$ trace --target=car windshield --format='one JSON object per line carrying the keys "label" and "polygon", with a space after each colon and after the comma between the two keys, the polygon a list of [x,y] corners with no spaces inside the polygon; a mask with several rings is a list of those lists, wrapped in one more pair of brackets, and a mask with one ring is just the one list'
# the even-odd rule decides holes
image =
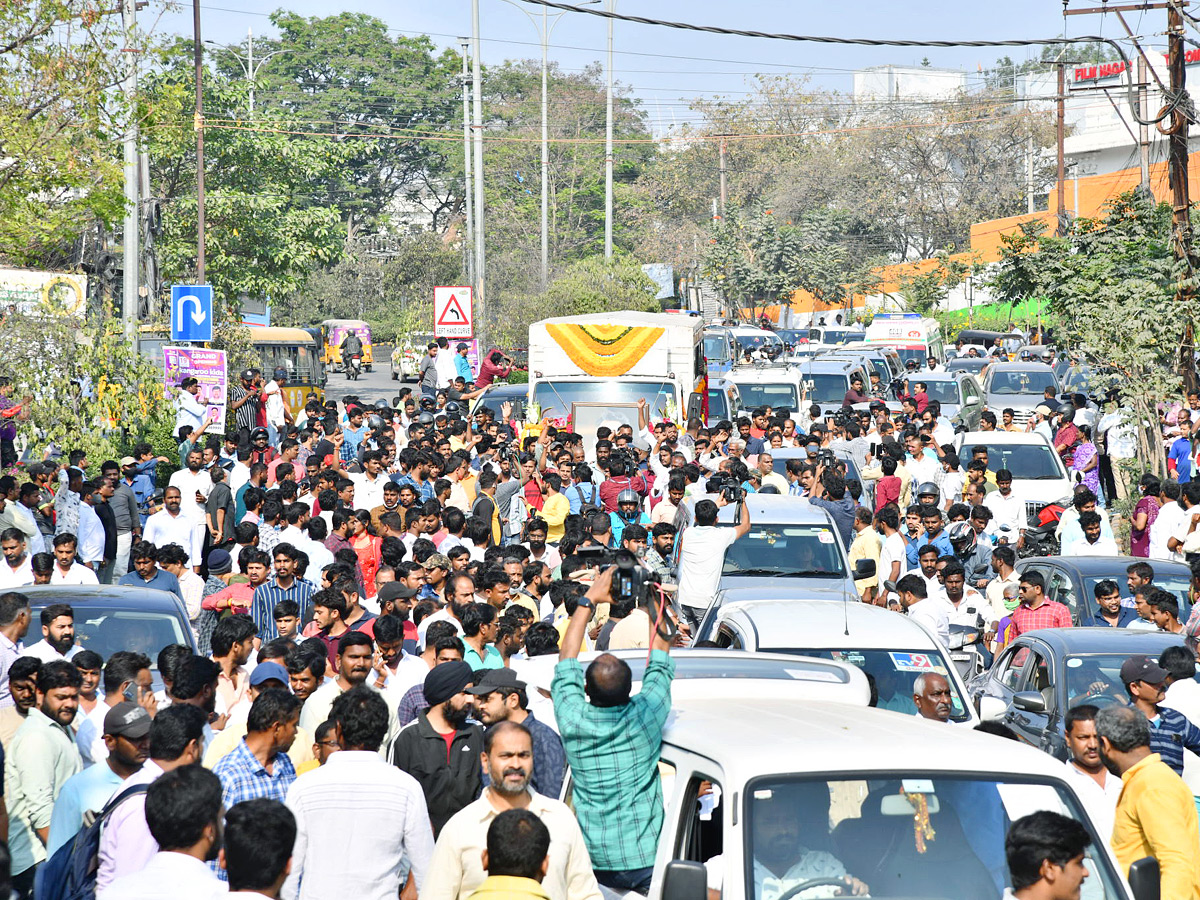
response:
{"label": "car windshield", "polygon": [[956,357],[947,363],[946,367],[948,371],[962,371],[979,372],[985,368],[989,361],[985,358],[975,357]]}
{"label": "car windshield", "polygon": [[993,472],[1002,469],[1009,469],[1017,480],[1049,480],[1067,478],[1058,457],[1049,446],[1043,443],[1013,444],[979,444],[969,441],[971,449],[977,446],[986,446],[988,451],[988,468]]}
{"label": "car windshield", "polygon": [[928,399],[936,399],[940,404],[957,406],[961,404],[960,389],[957,381],[943,380],[930,380],[926,382]]}
{"label": "car windshield", "polygon": [[816,403],[841,405],[850,386],[848,376],[840,374],[805,373],[804,379],[812,383],[807,400]]}
{"label": "car windshield", "polygon": [[1046,370],[1014,370],[1010,371],[993,371],[987,390],[988,394],[1005,395],[1041,395],[1046,387],[1051,387],[1058,393],[1058,386],[1052,371]]}
{"label": "car windshield", "polygon": [[710,362],[724,362],[729,361],[729,356],[727,339],[722,335],[707,335],[703,337],[704,354],[706,359]]}
{"label": "car windshield", "polygon": [[1087,394],[1104,392],[1114,385],[1118,378],[1110,372],[1106,372],[1090,367],[1073,367],[1068,369],[1063,377],[1063,393],[1070,393],[1078,392]]}
{"label": "car windshield", "polygon": [[[918,676],[927,673],[948,674],[947,661],[940,650],[901,651],[881,650],[836,650],[805,648],[775,648],[761,647],[762,652],[783,653],[828,659],[857,666],[866,674],[872,689],[873,706],[915,716],[917,711],[913,696],[913,683]],[[950,684],[953,707],[951,717],[952,721],[967,721],[970,717],[963,699],[959,694],[952,679],[947,678]]]}
{"label": "car windshield", "polygon": [[[1061,782],[1016,776],[954,775],[905,768],[898,758],[889,770],[882,765],[868,773],[838,777],[773,775],[749,781],[742,793],[749,860],[743,865],[746,897],[752,900],[840,895],[835,887],[801,887],[818,879],[854,878],[864,886],[852,893],[881,897],[903,897],[909,900],[1000,900],[1008,884],[1004,839],[1012,823],[1033,812],[1049,810],[1087,824],[1089,820],[1074,794]],[[1091,843],[1085,851],[1084,864],[1089,873],[1082,895],[1090,900],[1116,900],[1127,895],[1102,848],[1103,840],[1091,827]]]}
{"label": "car windshield", "polygon": [[[861,483],[862,479],[853,458],[839,456],[835,458],[845,480],[857,480]],[[807,459],[807,455],[791,454],[787,456],[780,455],[778,451],[772,452],[772,469],[774,473],[785,476],[787,460],[791,458],[798,458]]]}
{"label": "car windshield", "polygon": [[782,348],[782,340],[774,333],[750,334],[734,333],[734,338],[739,354],[743,353],[747,350],[755,350],[759,349],[772,350]]}
{"label": "car windshield", "polygon": [[1129,654],[1112,653],[1108,654],[1084,654],[1067,657],[1065,661],[1067,707],[1085,703],[1099,706],[1128,703],[1128,696],[1120,676],[1120,667],[1129,658]]}
{"label": "car windshield", "polygon": [[708,399],[708,415],[711,420],[719,420],[729,417],[728,405],[724,391],[720,389],[711,389],[707,391]]}
{"label": "car windshield", "polygon": [[762,576],[840,578],[845,575],[840,546],[832,529],[822,524],[797,524],[753,523],[748,533],[729,547],[726,553],[723,568],[723,576]]}
{"label": "car windshield", "polygon": [[502,392],[487,391],[479,400],[478,406],[484,407],[491,410],[497,422],[503,422],[502,407],[506,401],[512,404],[512,417],[519,421],[523,420],[525,411],[525,396],[523,392],[515,392],[506,390]]}
{"label": "car windshield", "polygon": [[784,383],[767,384],[763,383],[745,383],[739,382],[738,387],[742,400],[743,408],[750,410],[762,407],[770,407],[774,410],[780,410],[785,409],[792,412],[798,411],[798,397],[795,385]]}
{"label": "car windshield", "polygon": [[846,330],[825,328],[823,334],[820,329],[812,329],[809,333],[810,340],[828,345],[840,345],[848,342],[856,337],[856,333]]}
{"label": "car windshield", "polygon": [[[535,385],[533,399],[540,407],[542,416],[561,419],[572,415],[574,404],[625,404],[627,408],[614,409],[611,414],[600,418],[612,418],[621,423],[629,423],[638,431],[637,401],[643,397],[648,401],[651,415],[662,417],[667,403],[675,401],[675,390],[670,382],[621,380],[585,382],[557,381],[540,382]],[[595,424],[590,431],[581,430],[580,433],[595,433]],[[587,421],[591,422],[593,416],[589,413]]]}
{"label": "car windshield", "polygon": [[[149,657],[152,669],[156,669],[158,652],[170,644],[191,644],[190,636],[185,634],[181,619],[165,611],[140,609],[109,602],[91,605],[77,598],[69,599],[64,598],[63,602],[70,602],[74,612],[76,640],[84,649],[93,650],[106,659],[119,650],[143,653]],[[35,620],[41,608],[35,605],[33,611]]]}

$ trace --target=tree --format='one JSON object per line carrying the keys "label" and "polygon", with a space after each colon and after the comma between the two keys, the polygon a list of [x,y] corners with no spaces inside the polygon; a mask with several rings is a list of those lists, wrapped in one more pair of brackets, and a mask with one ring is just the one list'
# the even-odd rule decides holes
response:
{"label": "tree", "polygon": [[1061,322],[1059,342],[1086,349],[1088,356],[1114,368],[1121,377],[1119,391],[1139,434],[1139,460],[1144,467],[1162,472],[1164,463],[1158,432],[1158,404],[1179,395],[1182,385],[1174,366],[1182,339],[1182,315],[1174,294],[1187,273],[1171,251],[1172,210],[1167,203],[1155,203],[1134,190],[1111,201],[1103,218],[1076,218],[1065,237],[1049,236],[1043,226],[1027,226],[1017,234],[1005,237],[1002,258],[990,287],[999,299],[1014,301],[1045,296]]}
{"label": "tree", "polygon": [[163,400],[163,373],[146,358],[135,353],[124,337],[121,322],[108,316],[86,325],[66,316],[32,316],[9,314],[0,329],[0,350],[12,374],[15,400],[24,403],[29,417],[20,427],[26,435],[33,458],[40,459],[47,450],[84,449],[95,462],[119,458],[135,441],[175,417],[171,404]]}
{"label": "tree", "polygon": [[[267,110],[252,123],[241,121],[237,111],[246,101],[246,84],[210,72],[205,81],[206,279],[224,304],[226,317],[234,319],[239,296],[273,298],[296,292],[314,268],[332,263],[339,257],[345,240],[340,208],[313,191],[313,185],[333,179],[352,151],[349,145],[329,138],[286,134],[286,123]],[[178,40],[162,50],[162,67],[146,79],[144,131],[154,194],[161,198],[162,232],[157,243],[163,279],[168,282],[185,283],[194,278],[196,247],[196,153],[192,127],[194,84],[190,42]]]}
{"label": "tree", "polygon": [[120,32],[120,18],[95,0],[32,0],[6,3],[0,21],[0,147],[0,261],[55,269],[79,264],[79,239],[97,221],[109,227],[123,218],[124,204],[118,140],[127,110],[110,89],[124,74],[126,41]]}

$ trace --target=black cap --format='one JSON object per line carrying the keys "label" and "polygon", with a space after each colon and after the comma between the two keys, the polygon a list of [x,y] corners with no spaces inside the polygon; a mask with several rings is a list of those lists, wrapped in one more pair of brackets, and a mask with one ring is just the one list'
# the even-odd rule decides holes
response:
{"label": "black cap", "polygon": [[1144,682],[1150,684],[1159,684],[1166,680],[1169,673],[1152,659],[1144,655],[1137,655],[1129,658],[1122,665],[1120,671],[1120,677],[1123,683],[1127,685],[1134,682]]}
{"label": "black cap", "polygon": [[526,683],[518,679],[513,669],[503,668],[486,669],[480,673],[474,686],[468,688],[467,692],[477,696],[483,696],[498,690],[506,688],[518,690],[526,689]]}

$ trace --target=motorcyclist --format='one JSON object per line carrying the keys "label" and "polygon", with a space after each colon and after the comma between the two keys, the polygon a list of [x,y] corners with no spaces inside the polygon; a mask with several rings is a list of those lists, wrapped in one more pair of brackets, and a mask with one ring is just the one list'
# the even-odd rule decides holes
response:
{"label": "motorcyclist", "polygon": [[967,586],[977,589],[988,584],[991,568],[991,547],[985,543],[979,542],[977,533],[969,521],[958,521],[950,524],[946,530],[956,558],[964,567]]}
{"label": "motorcyclist", "polygon": [[341,356],[343,364],[343,368],[348,371],[351,365],[351,361],[356,357],[361,360],[363,349],[363,345],[362,341],[354,331],[347,331],[340,346]]}

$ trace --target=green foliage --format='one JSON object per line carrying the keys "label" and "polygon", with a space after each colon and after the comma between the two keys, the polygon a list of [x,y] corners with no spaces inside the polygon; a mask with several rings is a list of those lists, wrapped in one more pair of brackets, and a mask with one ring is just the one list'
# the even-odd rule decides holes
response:
{"label": "green foliage", "polygon": [[59,268],[75,263],[75,243],[95,221],[112,226],[124,215],[119,139],[125,108],[110,88],[123,76],[125,61],[133,55],[120,53],[127,43],[120,34],[120,19],[94,0],[11,0],[0,5],[0,174],[0,259],[20,265]]}
{"label": "green foliage", "polygon": [[125,339],[119,322],[110,318],[82,328],[77,320],[64,317],[34,317],[10,314],[0,335],[0,348],[14,382],[13,398],[25,403],[30,418],[21,425],[36,459],[53,445],[65,451],[83,448],[94,461],[117,458],[137,440],[165,425],[168,430],[175,419],[171,404],[163,399],[163,373],[146,358],[134,353]]}
{"label": "green foliage", "polygon": [[923,315],[929,315],[942,308],[950,292],[961,284],[969,274],[978,271],[980,267],[975,264],[952,258],[953,248],[947,248],[936,255],[937,264],[926,271],[914,274],[901,280],[899,292],[905,303],[905,310]]}
{"label": "green foliage", "polygon": [[589,257],[573,264],[542,293],[524,298],[504,298],[490,342],[506,346],[525,346],[528,340],[528,323],[554,317],[600,313],[621,310],[660,312],[662,307],[655,297],[657,286],[641,269],[636,260],[626,253],[616,253],[610,262],[602,256]]}
{"label": "green foliage", "polygon": [[[1001,299],[1015,300],[1038,296],[1046,297],[1060,322],[1058,341],[1085,349],[1089,356],[1114,367],[1123,376],[1122,391],[1138,422],[1157,422],[1156,403],[1179,394],[1182,384],[1176,368],[1185,311],[1174,297],[1181,284],[1195,288],[1195,279],[1171,253],[1172,209],[1165,203],[1156,204],[1136,191],[1123,194],[1111,202],[1103,219],[1076,219],[1066,237],[1050,237],[1042,229],[1028,228],[1004,239],[1001,262],[991,288]],[[1161,467],[1161,452],[1154,429],[1142,428],[1139,456],[1145,466]]]}

